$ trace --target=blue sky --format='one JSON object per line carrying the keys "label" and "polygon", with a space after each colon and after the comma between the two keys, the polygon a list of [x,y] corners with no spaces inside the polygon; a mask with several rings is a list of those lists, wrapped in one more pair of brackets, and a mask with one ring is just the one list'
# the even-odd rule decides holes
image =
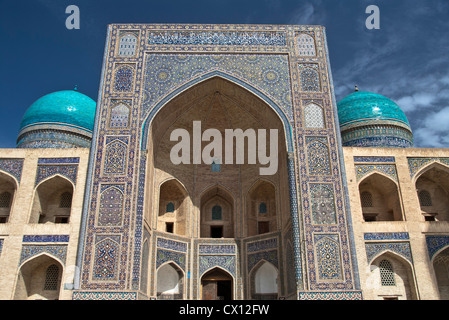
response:
{"label": "blue sky", "polygon": [[[332,70],[337,101],[353,91],[356,83],[361,90],[382,94],[397,102],[407,115],[414,134],[416,147],[449,147],[449,35],[449,0],[313,0],[309,1],[291,0],[215,0],[163,1],[140,0],[0,0],[0,111],[0,148],[14,148],[21,119],[27,108],[40,97],[54,91],[72,89],[78,84],[79,91],[97,100],[107,23],[180,23],[253,24],[303,24],[324,25],[326,29]],[[73,4],[80,8],[81,25],[79,30],[69,30],[65,28],[66,7]],[[366,6],[374,4],[380,8],[380,30],[369,30],[365,28]]]}

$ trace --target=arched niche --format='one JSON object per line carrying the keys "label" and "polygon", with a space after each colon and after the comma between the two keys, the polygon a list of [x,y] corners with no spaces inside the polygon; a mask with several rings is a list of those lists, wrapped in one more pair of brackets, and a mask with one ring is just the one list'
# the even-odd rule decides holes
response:
{"label": "arched niche", "polygon": [[277,213],[276,192],[275,187],[272,183],[265,180],[258,180],[249,191],[247,197],[247,232],[248,236],[252,236],[266,233],[274,231],[277,231]]}
{"label": "arched niche", "polygon": [[42,254],[25,262],[20,268],[18,274],[14,295],[14,300],[58,300],[59,298],[61,283],[63,268],[60,262],[47,254]]}
{"label": "arched niche", "polygon": [[449,221],[449,168],[440,164],[434,163],[421,171],[417,176],[415,185],[416,185],[417,194],[421,210],[424,220],[429,221]]}
{"label": "arched niche", "polygon": [[157,273],[157,299],[167,299],[171,300],[176,299],[183,299],[183,279],[184,279],[182,270],[174,263],[166,263],[158,268]]}
{"label": "arched niche", "polygon": [[17,188],[17,184],[14,178],[7,174],[0,171],[0,223],[8,223],[12,209],[14,197]]}
{"label": "arched niche", "polygon": [[279,274],[277,268],[272,264],[263,260],[257,264],[251,272],[250,278],[252,286],[251,287],[251,298],[259,300],[274,300],[278,298],[278,288]]}
{"label": "arched niche", "polygon": [[411,264],[402,257],[389,251],[387,251],[374,258],[370,264],[370,273],[368,277],[366,286],[372,295],[372,299],[387,300],[417,300],[417,293],[413,271]]}
{"label": "arched niche", "polygon": [[361,201],[363,217],[365,222],[380,221],[401,221],[403,220],[401,203],[397,184],[389,178],[379,173],[373,173],[362,180],[359,184],[359,193]]}
{"label": "arched niche", "polygon": [[35,190],[33,202],[30,216],[29,223],[70,223],[71,203],[74,188],[72,184],[69,180],[58,175],[56,175],[40,183]]}
{"label": "arched niche", "polygon": [[227,272],[220,268],[216,267],[202,274],[201,281],[201,300],[233,300],[234,282],[232,276]]}
{"label": "arched niche", "polygon": [[440,300],[449,300],[449,247],[441,251],[433,258],[432,263],[439,292],[440,296]]}
{"label": "arched niche", "polygon": [[234,197],[229,192],[219,185],[217,185],[210,188],[202,194],[200,208],[200,238],[234,238],[234,222],[235,218],[234,213]]}
{"label": "arched niche", "polygon": [[188,204],[186,200],[187,196],[187,192],[183,186],[175,179],[171,179],[162,183],[159,189],[159,208],[157,220],[158,220],[158,230],[179,235],[186,235],[186,221],[188,209]]}

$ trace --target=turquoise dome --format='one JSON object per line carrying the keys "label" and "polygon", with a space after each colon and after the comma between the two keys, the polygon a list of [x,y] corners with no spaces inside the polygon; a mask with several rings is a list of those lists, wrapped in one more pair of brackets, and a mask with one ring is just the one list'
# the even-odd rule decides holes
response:
{"label": "turquoise dome", "polygon": [[413,140],[412,131],[409,123],[404,113],[396,103],[382,95],[364,91],[355,91],[347,96],[337,103],[339,123],[342,136],[342,141],[344,146],[383,147],[409,147],[413,145]]}
{"label": "turquoise dome", "polygon": [[35,101],[27,110],[24,115],[21,122],[17,147],[24,148],[49,147],[88,147],[91,141],[95,117],[96,103],[93,99],[75,90],[64,90],[51,93],[44,96]]}

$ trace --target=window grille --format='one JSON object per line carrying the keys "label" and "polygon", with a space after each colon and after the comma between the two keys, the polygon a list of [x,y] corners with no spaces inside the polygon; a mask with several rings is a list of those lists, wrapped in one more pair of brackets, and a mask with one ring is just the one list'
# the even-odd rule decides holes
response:
{"label": "window grille", "polygon": [[373,203],[372,194],[370,192],[366,191],[365,191],[361,193],[361,201],[362,207],[373,207]]}
{"label": "window grille", "polygon": [[11,197],[11,193],[7,192],[4,192],[0,194],[0,208],[9,208],[10,206]]}
{"label": "window grille", "polygon": [[381,283],[382,286],[395,286],[395,280],[393,268],[391,262],[387,260],[382,260],[379,264]]}
{"label": "window grille", "polygon": [[72,198],[72,194],[69,192],[65,192],[61,194],[60,199],[60,203],[59,207],[62,208],[71,208]]}
{"label": "window grille", "polygon": [[418,195],[421,207],[422,206],[432,206],[432,203],[430,193],[426,190],[421,190]]}
{"label": "window grille", "polygon": [[46,276],[44,286],[44,290],[57,290],[59,274],[59,269],[57,265],[53,264],[47,268],[46,272]]}
{"label": "window grille", "polygon": [[266,214],[267,212],[267,208],[266,203],[262,202],[261,202],[259,206],[259,213],[262,214]]}
{"label": "window grille", "polygon": [[215,205],[212,209],[212,220],[222,220],[222,210],[221,206],[217,205]]}
{"label": "window grille", "polygon": [[166,206],[166,212],[174,212],[175,206],[174,208],[174,204],[171,202],[169,202]]}

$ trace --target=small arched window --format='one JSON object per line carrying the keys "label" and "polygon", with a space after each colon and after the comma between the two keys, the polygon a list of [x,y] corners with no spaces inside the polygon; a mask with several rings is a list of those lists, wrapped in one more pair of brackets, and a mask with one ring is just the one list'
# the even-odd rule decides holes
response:
{"label": "small arched window", "polygon": [[212,209],[212,220],[222,220],[222,207],[218,205],[215,205]]}
{"label": "small arched window", "polygon": [[57,265],[56,264],[52,264],[47,268],[46,272],[46,276],[44,286],[44,290],[57,290],[58,288],[59,269]]}
{"label": "small arched window", "polygon": [[175,208],[175,207],[173,202],[169,202],[166,206],[166,212],[174,212]]}
{"label": "small arched window", "polygon": [[259,214],[266,214],[267,212],[267,207],[266,203],[262,202],[259,205]]}
{"label": "small arched window", "polygon": [[379,264],[380,273],[381,285],[384,286],[395,286],[395,279],[394,274],[393,267],[390,261],[388,260],[381,260]]}
{"label": "small arched window", "polygon": [[61,194],[60,198],[60,202],[59,207],[62,208],[71,208],[72,200],[72,194],[69,192],[65,192]]}
{"label": "small arched window", "polygon": [[362,207],[373,207],[373,203],[372,194],[370,192],[366,191],[365,191],[361,193],[361,201]]}
{"label": "small arched window", "polygon": [[427,190],[422,190],[420,191],[419,191],[418,195],[421,207],[422,206],[432,206],[432,202],[430,194]]}
{"label": "small arched window", "polygon": [[10,207],[11,199],[11,193],[10,193],[6,191],[0,194],[0,208],[8,208]]}

